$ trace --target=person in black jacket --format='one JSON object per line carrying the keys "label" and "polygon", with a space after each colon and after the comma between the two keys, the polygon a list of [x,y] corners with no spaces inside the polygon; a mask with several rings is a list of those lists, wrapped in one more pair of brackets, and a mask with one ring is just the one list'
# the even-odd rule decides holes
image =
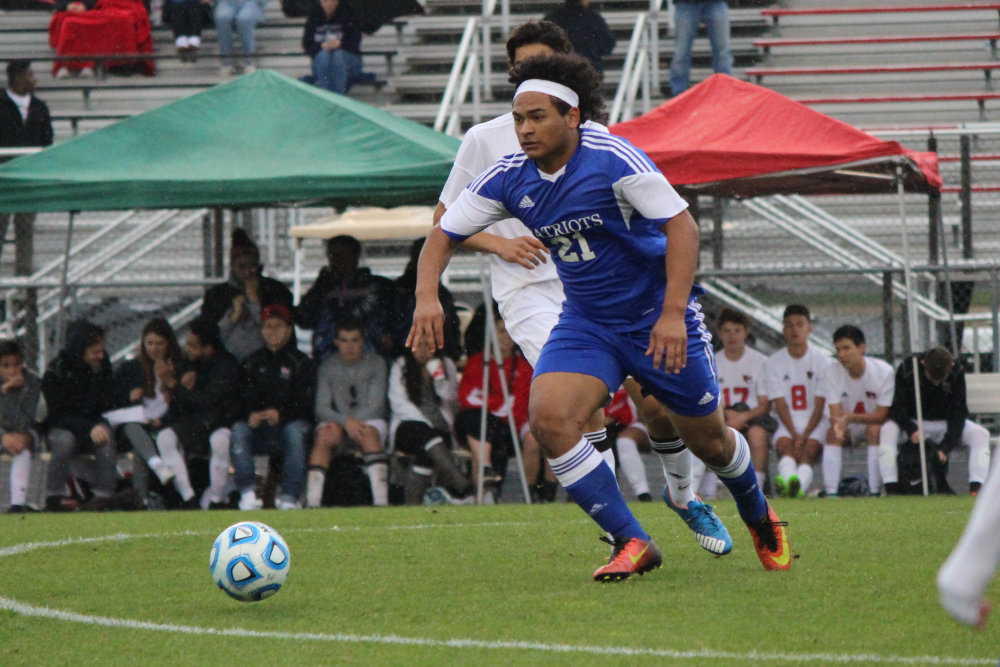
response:
{"label": "person in black jacket", "polygon": [[597,9],[591,6],[591,0],[565,0],[564,5],[548,13],[543,20],[555,23],[565,30],[573,47],[574,52],[588,59],[599,74],[604,72],[603,56],[611,54],[616,44],[617,40],[606,22]]}
{"label": "person in black jacket", "polygon": [[111,365],[105,351],[105,335],[102,328],[86,320],[76,320],[68,326],[65,347],[48,367],[42,379],[42,392],[48,407],[47,438],[51,455],[46,480],[46,509],[50,511],[74,509],[75,505],[65,494],[72,456],[79,453],[96,453],[96,468],[91,490],[97,498],[108,498],[114,494],[117,482],[116,447],[112,431],[102,414],[114,407],[114,388]]}
{"label": "person in black jacket", "polygon": [[337,0],[321,0],[309,13],[304,29],[302,41],[303,49],[312,61],[312,72],[317,86],[335,93],[346,94],[352,83],[360,77],[362,72],[362,63],[360,46],[362,37],[361,26],[350,7]]}
{"label": "person in black jacket", "polygon": [[[240,410],[239,391],[241,384],[241,369],[238,361],[222,347],[218,325],[209,320],[197,317],[190,325],[184,348],[184,358],[178,365],[168,361],[161,374],[164,388],[170,392],[169,409],[163,420],[165,428],[158,433],[156,443],[160,455],[176,475],[174,484],[187,508],[216,508],[225,506],[224,497],[230,462],[230,427],[237,418]],[[189,475],[189,466],[193,459],[202,459],[209,456],[208,487],[199,502]]]}
{"label": "person in black jacket", "polygon": [[[0,147],[44,147],[53,144],[53,131],[49,109],[45,103],[34,95],[36,80],[29,60],[10,60],[6,67],[8,87],[0,92]],[[14,217],[16,263],[19,275],[31,273],[33,226],[35,219],[35,213],[15,213]],[[0,253],[12,215],[0,212]]]}
{"label": "person in black jacket", "polygon": [[[925,445],[934,448],[941,464],[947,463],[951,451],[961,443],[969,447],[969,472],[970,492],[977,493],[990,468],[989,430],[968,419],[967,393],[964,371],[953,359],[947,348],[937,346],[922,354],[919,359],[920,374],[919,383]],[[915,389],[912,357],[901,362],[896,372],[894,395],[888,419],[880,431],[879,457],[880,469],[887,494],[901,492],[897,464],[898,445],[901,430],[910,442],[918,444],[920,427],[917,421]]]}
{"label": "person in black jacket", "polygon": [[282,455],[281,495],[276,502],[277,509],[301,509],[300,497],[305,473],[305,461],[313,409],[312,388],[314,380],[314,367],[308,356],[297,349],[291,310],[284,305],[274,304],[264,309],[262,330],[265,346],[249,356],[244,364],[243,407],[240,420],[233,425],[230,451],[237,489],[240,493],[239,508],[243,510],[261,509],[262,503],[256,494],[254,455],[264,453]]}
{"label": "person in black jacket", "polygon": [[259,249],[242,229],[236,228],[232,234],[230,256],[230,275],[227,281],[209,288],[204,297],[201,316],[218,325],[224,348],[241,361],[265,344],[261,335],[261,313],[264,308],[277,302],[291,308],[293,299],[290,290],[280,281],[263,276]]}

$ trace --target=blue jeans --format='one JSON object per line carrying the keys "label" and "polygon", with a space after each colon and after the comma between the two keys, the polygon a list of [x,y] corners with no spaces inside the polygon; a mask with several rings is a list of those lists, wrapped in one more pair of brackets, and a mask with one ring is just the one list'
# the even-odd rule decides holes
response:
{"label": "blue jeans", "polygon": [[283,456],[281,487],[282,498],[294,501],[298,500],[302,492],[305,469],[307,446],[310,427],[305,420],[294,420],[283,425],[273,426],[265,423],[254,429],[245,421],[238,422],[232,427],[230,453],[237,488],[241,493],[255,488],[255,469],[253,459],[254,455],[279,454]]}
{"label": "blue jeans", "polygon": [[245,0],[238,2],[231,0],[219,0],[215,7],[214,17],[218,38],[222,65],[231,65],[233,61],[232,56],[234,51],[233,34],[234,25],[239,36],[246,64],[252,64],[255,51],[255,27],[263,20],[264,16],[262,5],[252,0]]}
{"label": "blue jeans", "polygon": [[691,53],[693,44],[700,21],[705,23],[713,54],[712,62],[714,73],[732,74],[732,57],[730,47],[730,23],[727,2],[719,1],[701,3],[677,1],[674,5],[675,29],[675,49],[670,68],[670,83],[672,94],[677,95],[685,91],[690,85]]}
{"label": "blue jeans", "polygon": [[315,78],[315,85],[329,91],[345,95],[351,82],[361,74],[362,68],[362,60],[358,54],[342,49],[337,49],[332,51],[320,50],[312,61],[312,71]]}

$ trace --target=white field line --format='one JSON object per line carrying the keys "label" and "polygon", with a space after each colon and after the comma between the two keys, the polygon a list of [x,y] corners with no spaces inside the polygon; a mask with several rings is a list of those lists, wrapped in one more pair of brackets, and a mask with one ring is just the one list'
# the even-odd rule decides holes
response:
{"label": "white field line", "polygon": [[[250,630],[239,628],[215,628],[156,623],[82,614],[26,604],[0,595],[0,609],[28,616],[96,626],[192,635],[363,644],[382,644],[442,648],[532,651],[554,653],[577,653],[605,656],[629,656],[683,659],[739,660],[745,662],[774,662],[852,664],[953,665],[994,665],[994,660],[983,658],[959,658],[932,656],[905,656],[862,654],[735,652],[710,649],[691,651],[661,649],[557,644],[513,641],[489,641],[473,639],[439,639],[372,634],[362,635],[339,633],[304,633]],[[191,536],[209,534],[205,531],[181,531],[173,533],[128,534],[122,533],[95,537],[73,538],[44,542],[25,543],[0,549],[0,557],[18,555],[41,549],[74,545],[176,536]],[[382,527],[388,530],[400,530],[457,527],[489,527],[523,525],[527,522],[488,522],[472,524],[428,524]],[[360,531],[361,526],[333,527],[329,528],[292,530],[287,532]]]}

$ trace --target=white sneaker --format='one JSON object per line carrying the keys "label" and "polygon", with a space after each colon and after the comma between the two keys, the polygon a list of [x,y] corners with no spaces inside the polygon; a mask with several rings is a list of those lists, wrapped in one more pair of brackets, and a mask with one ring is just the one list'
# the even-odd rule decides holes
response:
{"label": "white sneaker", "polygon": [[238,505],[239,509],[245,511],[258,510],[262,509],[263,505],[262,501],[258,498],[253,490],[242,492]]}
{"label": "white sneaker", "polygon": [[281,510],[294,510],[301,509],[302,507],[301,503],[297,501],[293,501],[283,498],[279,498],[275,504],[276,509]]}
{"label": "white sneaker", "polygon": [[161,483],[161,484],[166,485],[175,477],[175,474],[161,459],[155,463],[149,463],[150,467]]}
{"label": "white sneaker", "polygon": [[84,67],[86,68],[81,69],[79,74],[81,78],[94,78],[95,74],[93,69],[89,67]]}
{"label": "white sneaker", "polygon": [[69,70],[65,67],[61,67],[57,69],[54,75],[54,78],[59,79],[65,79],[69,77]]}

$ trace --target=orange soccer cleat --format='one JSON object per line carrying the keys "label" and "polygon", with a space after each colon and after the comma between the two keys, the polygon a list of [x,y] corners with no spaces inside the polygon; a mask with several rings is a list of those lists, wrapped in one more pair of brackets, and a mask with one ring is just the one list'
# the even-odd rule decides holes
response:
{"label": "orange soccer cleat", "polygon": [[772,507],[768,504],[766,514],[755,524],[746,524],[752,536],[757,554],[764,568],[769,571],[789,569],[791,562],[792,556],[786,530],[787,522],[780,522]]}
{"label": "orange soccer cleat", "polygon": [[615,582],[628,579],[634,574],[643,574],[648,571],[658,568],[662,565],[662,553],[653,540],[646,541],[639,538],[626,538],[613,542],[614,549],[609,563],[594,572],[594,580],[600,582]]}

